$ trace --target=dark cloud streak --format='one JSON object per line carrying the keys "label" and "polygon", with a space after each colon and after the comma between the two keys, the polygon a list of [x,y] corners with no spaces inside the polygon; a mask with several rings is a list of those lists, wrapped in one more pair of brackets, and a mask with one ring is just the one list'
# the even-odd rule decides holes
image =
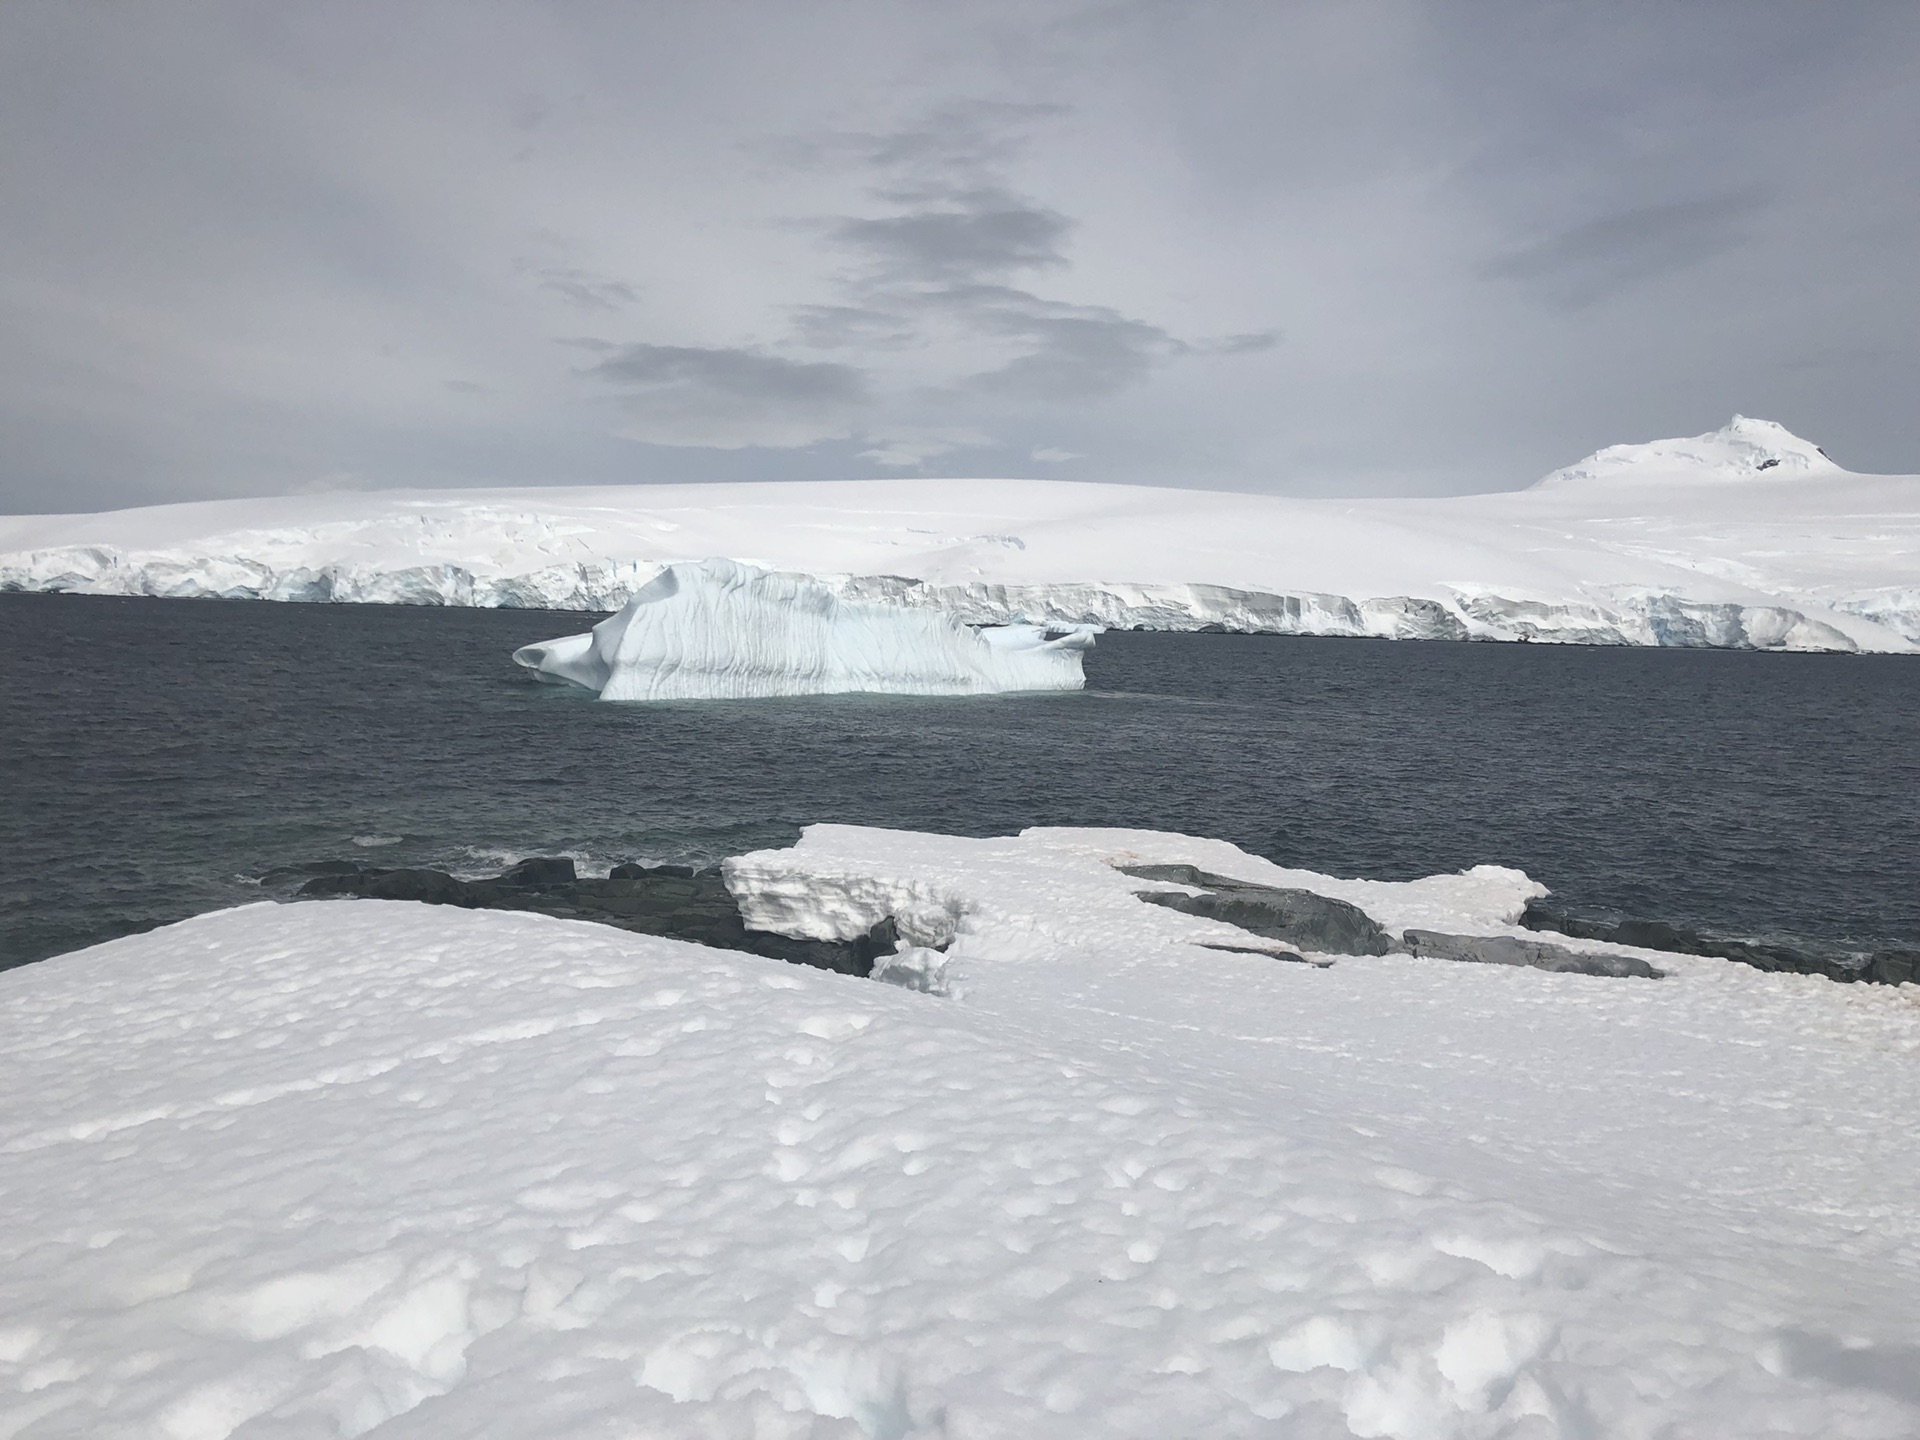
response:
{"label": "dark cloud streak", "polygon": [[1511,252],[1487,264],[1482,271],[1488,278],[1513,280],[1534,286],[1557,303],[1573,309],[1593,304],[1625,287],[1692,267],[1740,246],[1766,202],[1766,192],[1756,189],[1740,193],[1641,206],[1586,221]]}
{"label": "dark cloud streak", "polygon": [[583,309],[597,311],[617,311],[636,302],[640,295],[632,285],[614,278],[598,275],[573,267],[545,267],[538,272],[540,288],[562,296]]}
{"label": "dark cloud streak", "polygon": [[632,417],[634,437],[661,444],[723,447],[805,445],[847,434],[848,418],[869,400],[867,377],[861,370],[841,363],[792,360],[745,349],[630,344],[609,349],[586,373],[616,389],[623,409]]}
{"label": "dark cloud streak", "polygon": [[1021,203],[1005,192],[988,190],[954,195],[950,204],[894,216],[843,221],[834,231],[834,241],[868,260],[882,279],[932,282],[965,280],[1067,264],[1060,245],[1071,223],[1056,211]]}

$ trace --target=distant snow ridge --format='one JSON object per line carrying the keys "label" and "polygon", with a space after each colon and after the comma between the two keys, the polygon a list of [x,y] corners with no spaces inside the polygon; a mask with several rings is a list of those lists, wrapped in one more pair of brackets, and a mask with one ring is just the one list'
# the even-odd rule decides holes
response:
{"label": "distant snow ridge", "polygon": [[0,590],[609,611],[622,607],[667,567],[710,556],[813,577],[848,601],[952,612],[965,622],[1394,638],[1843,651],[1920,652],[1920,476],[1855,475],[1777,423],[1737,416],[1723,429],[1695,437],[1609,447],[1520,491],[1430,499],[1325,499],[1033,480],[894,480],[333,494],[173,505],[95,515],[0,517]]}
{"label": "distant snow ridge", "polygon": [[1079,626],[1051,639],[1041,627],[1020,625],[976,633],[941,611],[903,609],[843,598],[810,577],[773,573],[721,559],[670,566],[593,631],[520,648],[513,658],[541,678],[578,685],[616,701],[731,698],[858,692],[937,695],[1076,690],[1084,685],[1080,654],[1093,643],[1095,627]]}

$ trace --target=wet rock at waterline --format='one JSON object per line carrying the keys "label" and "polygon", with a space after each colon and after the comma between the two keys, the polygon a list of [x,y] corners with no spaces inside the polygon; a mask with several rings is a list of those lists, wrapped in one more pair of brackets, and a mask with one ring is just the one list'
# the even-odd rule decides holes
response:
{"label": "wet rock at waterline", "polygon": [[1920,983],[1920,951],[1896,949],[1857,954],[1820,954],[1777,942],[1719,938],[1665,922],[1634,919],[1615,921],[1583,919],[1557,910],[1537,900],[1529,901],[1518,922],[1526,928],[1621,945],[1737,961],[1765,971],[1820,975],[1842,983],[1862,982],[1887,984]]}
{"label": "wet rock at waterline", "polygon": [[889,920],[850,942],[797,939],[747,927],[718,870],[693,871],[690,867],[621,865],[606,879],[579,879],[571,859],[542,857],[522,861],[499,876],[467,882],[437,870],[364,868],[342,860],[275,870],[262,877],[264,885],[306,877],[296,897],[314,899],[348,896],[372,899],[407,900],[472,909],[519,910],[610,925],[637,933],[674,938],[861,977],[872,974],[876,960],[893,952],[900,938]]}

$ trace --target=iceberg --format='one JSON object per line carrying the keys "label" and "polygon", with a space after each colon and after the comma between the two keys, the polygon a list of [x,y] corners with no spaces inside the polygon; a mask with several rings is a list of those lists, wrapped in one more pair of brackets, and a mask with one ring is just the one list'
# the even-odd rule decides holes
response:
{"label": "iceberg", "polygon": [[667,566],[618,611],[589,632],[522,647],[512,658],[541,679],[580,686],[616,702],[734,698],[858,692],[935,695],[1077,690],[1083,687],[1082,652],[1093,644],[1097,626],[1072,626],[1057,634],[1039,626],[1019,625],[974,631],[942,611],[905,609],[845,598],[812,577],[768,571],[722,559]]}

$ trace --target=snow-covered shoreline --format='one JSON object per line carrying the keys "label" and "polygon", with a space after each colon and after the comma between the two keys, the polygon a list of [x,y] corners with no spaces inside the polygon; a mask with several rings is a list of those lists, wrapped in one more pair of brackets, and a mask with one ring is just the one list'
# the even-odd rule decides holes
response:
{"label": "snow-covered shoreline", "polygon": [[1523,491],[1437,500],[1331,500],[1027,480],[878,481],[342,494],[196,503],[97,515],[0,517],[0,590],[615,611],[669,564],[718,557],[817,577],[856,599],[942,608],[973,624],[1038,623],[1293,634],[1904,653],[1920,650],[1920,477],[1852,475],[1776,424],[1739,418],[1711,435],[1608,449]]}
{"label": "snow-covered shoreline", "polygon": [[1679,956],[1659,983],[1390,956],[1347,956],[1325,969],[1206,948],[1205,921],[1136,902],[1118,864],[1186,864],[1266,883],[1311,883],[1398,925],[1497,931],[1537,886],[1498,869],[1392,885],[1287,872],[1219,842],[1139,831],[1039,830],[995,841],[816,826],[796,848],[742,857],[731,879],[771,922],[840,932],[884,908],[946,948],[947,998],[573,921],[368,900],[240,907],[0,975],[0,1067],[11,1100],[0,1120],[0,1432],[25,1440],[127,1432],[200,1440],[625,1433],[802,1440],[1269,1434],[1421,1440],[1656,1434],[1895,1440],[1920,1426],[1910,1338],[1920,1287],[1920,1230],[1909,1187],[1920,1166],[1920,1009],[1914,987],[1853,987]]}

